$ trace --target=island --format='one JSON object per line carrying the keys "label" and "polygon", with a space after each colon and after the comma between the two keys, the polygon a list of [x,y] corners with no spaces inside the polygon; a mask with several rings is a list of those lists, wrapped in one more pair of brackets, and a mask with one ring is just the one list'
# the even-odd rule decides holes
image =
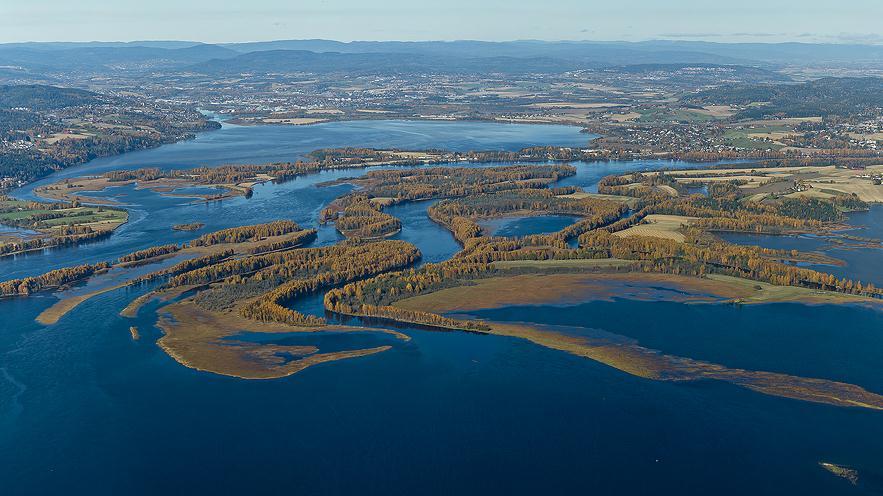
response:
{"label": "island", "polygon": [[206,225],[203,223],[196,222],[194,223],[177,224],[172,226],[172,229],[176,231],[196,231],[201,229]]}

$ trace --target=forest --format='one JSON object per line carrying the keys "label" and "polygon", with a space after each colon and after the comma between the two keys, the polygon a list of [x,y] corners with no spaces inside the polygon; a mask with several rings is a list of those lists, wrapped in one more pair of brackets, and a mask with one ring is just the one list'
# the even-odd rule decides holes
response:
{"label": "forest", "polygon": [[243,226],[225,229],[203,235],[190,242],[190,245],[195,247],[204,246],[210,246],[219,244],[238,243],[249,241],[255,241],[261,239],[290,233],[301,230],[300,226],[291,221],[281,220],[265,224]]}
{"label": "forest", "polygon": [[758,118],[766,116],[776,116],[799,117],[837,115],[842,116],[861,115],[871,110],[883,107],[883,95],[879,90],[883,84],[883,79],[872,77],[842,78],[830,77],[793,85],[748,84],[722,85],[714,89],[701,91],[689,97],[687,101],[694,104],[732,104],[746,106],[760,102],[765,104],[748,107],[737,115],[741,118]]}
{"label": "forest", "polygon": [[333,220],[338,231],[348,238],[372,239],[392,235],[401,230],[401,222],[396,218],[382,211],[382,206],[376,202],[372,202],[367,196],[360,195],[350,199],[343,211],[339,212],[332,210],[323,213],[322,220],[325,222]]}
{"label": "forest", "polygon": [[79,89],[37,84],[0,86],[0,144],[15,142],[20,146],[8,147],[0,146],[0,178],[13,179],[3,184],[14,185],[35,180],[57,170],[85,162],[92,159],[161,145],[195,137],[195,132],[220,128],[220,123],[208,120],[195,110],[160,102],[126,96],[101,94]]}
{"label": "forest", "polygon": [[58,288],[87,278],[110,267],[109,262],[94,264],[88,264],[54,270],[38,276],[0,282],[0,296],[26,296],[41,291]]}
{"label": "forest", "polygon": [[371,242],[348,241],[334,245],[317,248],[284,248],[279,251],[234,257],[231,250],[181,262],[172,267],[140,278],[144,281],[165,277],[167,281],[156,291],[160,292],[181,288],[198,288],[194,301],[203,308],[214,311],[236,309],[242,317],[265,322],[281,322],[293,325],[310,326],[324,325],[324,321],[316,317],[304,315],[286,307],[296,298],[326,288],[408,266],[419,260],[420,252],[412,245],[402,241],[385,241]]}

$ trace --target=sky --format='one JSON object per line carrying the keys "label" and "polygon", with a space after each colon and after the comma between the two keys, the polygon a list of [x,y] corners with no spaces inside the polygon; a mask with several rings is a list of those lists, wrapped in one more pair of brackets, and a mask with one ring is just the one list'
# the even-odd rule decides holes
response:
{"label": "sky", "polygon": [[603,0],[254,0],[242,1],[220,0],[0,0],[0,42],[59,41],[189,40],[216,43],[283,39],[386,40],[446,40],[465,39],[499,41],[520,39],[634,41],[657,39],[683,39],[728,42],[779,42],[784,41],[883,44],[883,0]]}

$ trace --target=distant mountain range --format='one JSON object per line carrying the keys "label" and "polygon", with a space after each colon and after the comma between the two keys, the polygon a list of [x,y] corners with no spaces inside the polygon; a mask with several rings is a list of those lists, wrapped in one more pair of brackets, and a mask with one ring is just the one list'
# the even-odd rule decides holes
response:
{"label": "distant mountain range", "polygon": [[66,43],[28,43],[0,44],[0,73],[6,75],[78,71],[91,73],[138,72],[186,70],[214,74],[275,71],[332,72],[336,71],[390,73],[424,72],[453,73],[464,72],[539,73],[621,66],[656,64],[705,64],[745,66],[772,69],[787,65],[820,65],[850,67],[883,67],[883,46],[785,43],[775,44],[737,44],[684,41],[612,42],[555,42],[533,41],[492,42],[472,41],[434,42],[342,42],[323,40],[280,40],[264,42],[220,44],[216,45],[185,41],[169,41]]}
{"label": "distant mountain range", "polygon": [[67,47],[62,44],[28,44],[26,45],[0,45],[0,66],[35,72],[54,71],[89,71],[100,72],[117,70],[140,71],[151,69],[180,67],[199,62],[220,58],[236,56],[240,53],[217,45],[200,44],[177,48],[168,48],[134,45],[121,46],[96,44],[92,45]]}
{"label": "distant mountain range", "polygon": [[601,64],[618,65],[662,63],[767,64],[811,64],[822,63],[851,64],[869,62],[883,63],[883,45],[816,44],[804,43],[719,43],[692,41],[600,42],[587,41],[571,42],[522,41],[496,42],[475,41],[381,42],[366,41],[344,42],[324,40],[280,40],[278,41],[222,44],[227,48],[244,53],[268,50],[304,50],[316,52],[361,53],[393,52],[480,57],[504,56],[515,57],[546,57],[590,61]]}

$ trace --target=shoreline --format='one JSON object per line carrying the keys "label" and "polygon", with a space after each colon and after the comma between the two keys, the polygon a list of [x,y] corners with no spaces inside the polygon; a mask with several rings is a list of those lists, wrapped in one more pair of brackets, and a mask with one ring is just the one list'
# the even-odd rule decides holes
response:
{"label": "shoreline", "polygon": [[[582,129],[581,133],[585,134],[587,128],[580,123],[506,121],[491,119],[457,118],[445,119],[419,118],[421,117],[373,118],[369,113],[367,118],[351,119],[333,119],[318,123],[306,124],[306,126],[317,126],[344,123],[375,122],[416,122],[425,123],[429,122],[450,123],[479,123],[509,125],[553,126],[558,126]],[[89,161],[74,165],[22,185],[10,190],[4,193],[14,198],[26,199],[21,196],[23,189],[35,195],[33,184],[47,181],[56,174],[76,169],[93,161],[118,157],[135,152],[154,150],[163,146],[194,140],[200,136],[224,129],[220,127],[205,130],[194,133],[194,138],[168,143],[163,143],[151,148],[128,151],[120,154],[98,157]],[[625,158],[599,157],[584,161],[589,162],[631,162],[649,160],[657,160],[671,162],[688,162],[707,166],[711,164],[737,164],[741,162],[750,162],[757,159],[751,157],[735,158],[724,158],[712,160],[698,160],[656,155],[652,156],[637,156]],[[247,127],[275,126],[282,127],[303,127],[284,124],[267,123],[241,126]],[[219,124],[228,123],[230,119],[213,120]],[[583,145],[564,146],[563,148],[579,148]],[[61,179],[71,179],[84,176],[69,176]],[[132,170],[137,167],[129,168],[124,167],[118,170]],[[603,137],[595,133],[587,133],[597,137]],[[59,181],[52,181],[45,184],[53,184]]]}
{"label": "shoreline", "polygon": [[[180,364],[194,370],[247,380],[279,379],[293,375],[315,365],[336,361],[373,355],[392,349],[391,344],[365,348],[321,353],[319,347],[312,345],[294,346],[236,341],[235,337],[243,332],[258,333],[267,335],[276,334],[303,333],[320,336],[324,333],[347,332],[377,332],[390,335],[400,341],[410,340],[409,336],[392,330],[336,325],[317,327],[301,327],[278,323],[259,322],[242,318],[235,312],[218,312],[201,309],[190,298],[164,306],[158,310],[159,319],[157,325],[164,335],[155,342],[167,355]],[[301,358],[285,360],[280,354]]]}
{"label": "shoreline", "polygon": [[[119,154],[97,157],[91,160],[73,165],[21,185],[2,193],[14,198],[20,198],[19,194],[22,189],[26,189],[35,184],[47,180],[56,174],[77,168],[96,160],[107,159],[118,157],[135,152],[154,150],[162,147],[187,141],[192,141],[205,134],[209,134],[224,129],[220,127],[194,132],[192,137],[170,143],[161,143],[155,146],[147,148],[127,151]],[[313,126],[342,123],[375,121],[404,122],[465,122],[511,124],[529,124],[527,123],[513,123],[479,119],[437,119],[415,118],[369,118],[362,119],[349,119],[329,120],[319,123],[307,124]],[[284,124],[267,124],[245,125],[230,123],[231,126],[252,127],[268,126],[295,127]],[[577,125],[549,123],[530,123],[536,125],[575,127],[582,127]],[[229,123],[230,119],[211,119],[219,124]],[[211,114],[215,117],[219,117],[219,114]],[[33,193],[33,188],[28,189]],[[48,184],[58,182],[54,181]]]}

